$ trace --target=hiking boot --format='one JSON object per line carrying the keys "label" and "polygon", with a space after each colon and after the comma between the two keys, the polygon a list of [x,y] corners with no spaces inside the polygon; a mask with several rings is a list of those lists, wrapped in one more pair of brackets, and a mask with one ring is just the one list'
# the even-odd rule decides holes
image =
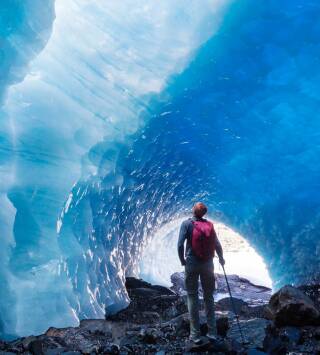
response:
{"label": "hiking boot", "polygon": [[202,340],[201,337],[191,337],[188,339],[196,345],[198,345],[202,344]]}

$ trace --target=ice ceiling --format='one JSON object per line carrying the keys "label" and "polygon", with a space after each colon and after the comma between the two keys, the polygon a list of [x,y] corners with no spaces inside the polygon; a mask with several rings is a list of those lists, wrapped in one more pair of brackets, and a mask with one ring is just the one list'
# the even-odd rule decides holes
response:
{"label": "ice ceiling", "polygon": [[251,0],[231,1],[203,0],[201,8],[195,1],[170,0],[158,2],[139,1],[31,0],[7,0],[0,3],[0,121],[0,239],[0,332],[3,336],[39,333],[48,327],[76,324],[80,318],[101,317],[124,306],[129,301],[123,286],[125,274],[135,274],[144,241],[164,224],[185,215],[194,201],[201,199],[207,203],[215,218],[245,236],[264,259],[275,284],[310,282],[319,278],[320,170],[319,165],[320,135],[318,114],[320,105],[319,41],[320,31],[320,4],[298,0],[258,2]]}

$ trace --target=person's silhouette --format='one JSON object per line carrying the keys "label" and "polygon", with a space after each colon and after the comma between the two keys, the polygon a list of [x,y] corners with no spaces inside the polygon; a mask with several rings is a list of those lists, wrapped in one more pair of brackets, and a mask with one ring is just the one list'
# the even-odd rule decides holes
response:
{"label": "person's silhouette", "polygon": [[[217,336],[213,294],[215,286],[213,257],[216,250],[220,263],[224,265],[223,251],[220,243],[218,239],[212,222],[202,218],[207,212],[207,208],[203,203],[199,202],[193,206],[193,217],[186,220],[182,223],[180,230],[178,244],[178,254],[182,265],[185,266],[185,283],[187,294],[187,302],[190,319],[190,339],[196,343],[201,343],[200,333],[199,310],[198,283],[200,277],[202,287],[208,328],[207,337],[211,340],[215,340]],[[186,249],[183,247],[186,240]]]}

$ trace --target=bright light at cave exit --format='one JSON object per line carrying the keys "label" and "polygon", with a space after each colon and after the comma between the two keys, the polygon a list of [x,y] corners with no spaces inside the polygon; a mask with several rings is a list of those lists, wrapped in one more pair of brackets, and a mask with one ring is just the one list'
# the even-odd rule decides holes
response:
{"label": "bright light at cave exit", "polygon": [[[170,275],[178,271],[184,271],[180,263],[177,254],[177,243],[180,226],[184,218],[168,223],[158,230],[145,247],[142,256],[140,264],[140,277],[151,282],[171,286]],[[217,234],[224,250],[224,257],[226,261],[225,269],[227,274],[235,274],[248,279],[254,284],[272,287],[272,282],[263,259],[247,241],[240,235],[222,223],[214,223]],[[224,273],[218,262],[218,258],[214,259],[216,273]]]}

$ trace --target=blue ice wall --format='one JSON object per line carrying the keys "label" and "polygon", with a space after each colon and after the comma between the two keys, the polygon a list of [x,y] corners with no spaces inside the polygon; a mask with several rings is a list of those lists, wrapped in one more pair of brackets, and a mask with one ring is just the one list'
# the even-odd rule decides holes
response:
{"label": "blue ice wall", "polygon": [[1,5],[0,28],[1,45],[0,52],[0,100],[3,96],[6,88],[13,83],[16,83],[23,79],[28,71],[28,62],[39,53],[49,38],[54,18],[54,0],[44,2],[40,0],[27,0],[23,1],[13,0],[5,0]]}
{"label": "blue ice wall", "polygon": [[[1,29],[6,31],[0,67],[3,73],[0,90],[4,93],[0,114],[1,143],[0,148],[0,234],[1,238],[0,261],[0,278],[2,286],[0,301],[0,334],[22,335],[41,332],[50,326],[76,325],[81,317],[104,317],[105,305],[112,309],[120,308],[129,301],[123,286],[126,263],[121,256],[131,251],[121,246],[116,234],[111,237],[96,234],[91,223],[99,218],[92,209],[93,203],[82,198],[94,182],[99,196],[100,179],[119,170],[118,157],[122,148],[130,146],[133,134],[139,131],[149,119],[153,98],[163,90],[172,75],[183,71],[197,50],[216,30],[222,18],[223,11],[228,1],[205,0],[200,8],[197,1],[189,1],[187,8],[182,0],[165,0],[158,3],[141,0],[108,1],[58,0],[52,1],[4,1],[0,3]],[[124,179],[120,174],[108,179],[109,190],[115,191]]]}
{"label": "blue ice wall", "polygon": [[[87,7],[79,0],[67,2],[57,1],[55,26],[47,46],[31,64],[30,73],[19,86],[10,88],[4,108],[5,117],[10,117],[14,159],[0,171],[9,181],[2,189],[2,212],[4,245],[0,276],[7,288],[1,307],[2,332],[20,334],[40,331],[50,325],[75,324],[79,318],[100,317],[125,305],[128,299],[123,287],[124,275],[135,273],[142,247],[153,232],[165,222],[188,213],[193,202],[200,199],[205,201],[218,219],[245,235],[265,259],[276,287],[288,282],[309,282],[319,278],[319,168],[318,163],[320,140],[318,112],[320,76],[318,72],[320,4],[305,1],[261,2],[246,0],[233,2],[222,18],[219,3],[206,2],[202,10],[196,3],[164,2],[161,9],[146,6],[142,0],[133,12],[128,13],[125,5],[93,3]],[[42,307],[30,318],[30,305],[36,301]],[[67,17],[77,14],[78,22],[68,22]],[[86,27],[81,39],[77,34]]]}

